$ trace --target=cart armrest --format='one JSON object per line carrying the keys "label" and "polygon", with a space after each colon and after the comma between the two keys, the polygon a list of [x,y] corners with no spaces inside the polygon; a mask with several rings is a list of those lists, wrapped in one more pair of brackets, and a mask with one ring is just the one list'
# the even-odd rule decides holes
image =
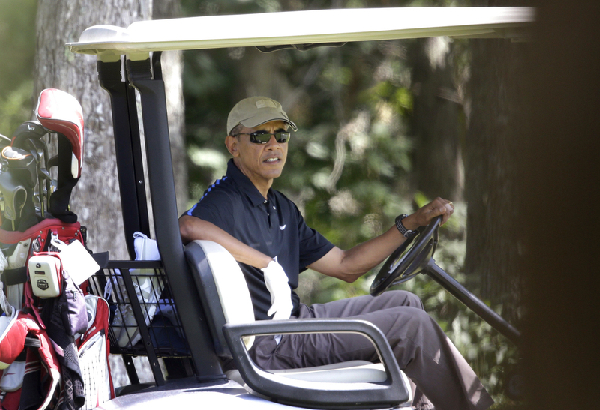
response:
{"label": "cart armrest", "polygon": [[[256,392],[272,398],[281,403],[293,405],[302,405],[308,407],[333,409],[344,408],[383,408],[395,406],[410,400],[410,391],[394,357],[389,344],[380,330],[371,323],[361,320],[339,319],[292,319],[288,320],[265,320],[252,323],[232,325],[228,324],[222,328],[237,367],[246,384]],[[357,333],[365,335],[373,342],[388,376],[384,383],[369,382],[347,383],[320,383],[288,379],[284,375],[271,373],[258,368],[250,358],[242,340],[242,336],[255,335],[298,334],[305,333]]]}

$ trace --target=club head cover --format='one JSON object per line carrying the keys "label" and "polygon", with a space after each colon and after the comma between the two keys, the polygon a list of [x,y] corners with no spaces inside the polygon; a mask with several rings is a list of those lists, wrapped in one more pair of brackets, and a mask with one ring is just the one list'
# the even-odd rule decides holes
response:
{"label": "club head cover", "polygon": [[28,331],[27,327],[23,321],[18,320],[18,313],[14,308],[12,315],[0,317],[0,369],[4,370],[14,362],[24,348],[25,346],[25,341]]}
{"label": "club head cover", "polygon": [[48,129],[62,134],[68,138],[72,148],[71,173],[74,179],[81,176],[83,156],[84,132],[84,124],[82,108],[76,98],[65,92],[54,88],[44,89],[40,94],[36,110],[36,116],[41,124]]}

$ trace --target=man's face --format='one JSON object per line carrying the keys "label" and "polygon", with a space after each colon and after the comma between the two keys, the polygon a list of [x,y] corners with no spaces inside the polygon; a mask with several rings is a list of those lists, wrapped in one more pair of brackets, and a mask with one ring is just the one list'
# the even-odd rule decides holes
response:
{"label": "man's face", "polygon": [[260,189],[264,186],[270,187],[274,178],[279,177],[285,164],[288,150],[288,142],[278,142],[273,134],[267,144],[259,144],[251,142],[249,134],[262,130],[272,133],[279,131],[285,131],[288,127],[286,123],[282,121],[271,121],[253,128],[244,127],[237,137],[228,136],[226,142],[228,149],[233,156],[236,164],[245,175]]}

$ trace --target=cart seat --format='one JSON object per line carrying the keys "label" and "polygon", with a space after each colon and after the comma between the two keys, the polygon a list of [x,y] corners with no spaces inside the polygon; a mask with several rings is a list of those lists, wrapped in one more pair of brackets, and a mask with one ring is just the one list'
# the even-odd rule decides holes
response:
{"label": "cart seat", "polygon": [[[303,380],[313,382],[331,382],[332,380],[338,383],[352,383],[364,381],[377,382],[381,383],[386,381],[387,377],[384,366],[379,363],[375,364],[370,362],[357,360],[314,367],[308,367],[297,369],[275,370],[269,370],[271,373],[278,374],[290,379]],[[226,373],[228,379],[235,381],[241,385],[245,384],[238,370],[229,370]]]}
{"label": "cart seat", "polygon": [[[214,341],[215,350],[222,359],[233,359],[238,370],[228,371],[228,377],[244,386],[247,390],[281,403],[312,408],[383,408],[397,406],[411,401],[411,390],[406,377],[399,369],[390,347],[382,333],[371,323],[359,320],[337,319],[309,319],[269,320],[255,321],[251,299],[242,271],[232,255],[220,245],[210,241],[194,241],[186,246],[185,253],[196,282]],[[331,333],[348,332],[360,333],[373,340],[383,364],[375,364],[368,362],[349,362],[323,366],[279,371],[266,371],[257,367],[250,358],[247,351],[252,345],[256,335],[307,333]]]}

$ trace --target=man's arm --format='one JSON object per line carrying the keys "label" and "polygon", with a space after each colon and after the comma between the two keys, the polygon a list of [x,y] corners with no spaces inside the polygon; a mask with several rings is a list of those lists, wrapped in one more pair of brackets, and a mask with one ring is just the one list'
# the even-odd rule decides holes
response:
{"label": "man's arm", "polygon": [[[348,250],[342,250],[336,246],[320,259],[308,266],[309,268],[329,276],[335,277],[350,283],[380,263],[405,241],[405,237],[394,226],[381,235],[358,245]],[[431,220],[439,215],[443,215],[442,224],[446,222],[454,211],[453,205],[450,201],[440,198],[434,200],[403,220],[403,224],[407,229],[412,230],[428,225]]]}
{"label": "man's arm", "polygon": [[183,215],[179,220],[179,226],[182,239],[185,244],[194,240],[208,240],[216,242],[225,248],[239,262],[259,268],[263,268],[267,267],[272,258],[243,243],[222,229],[211,223],[196,217],[187,215]]}

